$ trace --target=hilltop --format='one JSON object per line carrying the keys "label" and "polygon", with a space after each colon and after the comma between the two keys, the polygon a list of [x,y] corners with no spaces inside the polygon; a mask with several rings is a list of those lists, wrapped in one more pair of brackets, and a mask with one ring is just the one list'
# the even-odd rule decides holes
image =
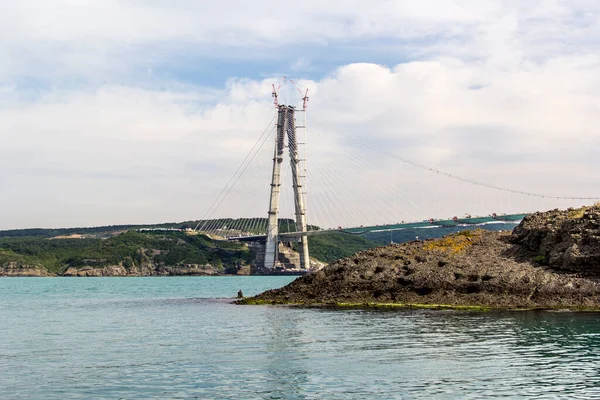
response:
{"label": "hilltop", "polygon": [[600,309],[600,206],[561,210],[533,214],[525,218],[512,232],[494,232],[479,230],[459,232],[442,238],[411,242],[367,250],[334,262],[322,270],[300,278],[283,288],[269,291],[242,302],[248,303],[300,304],[309,305],[377,305],[398,306],[415,305],[428,307],[539,308],[557,308]]}

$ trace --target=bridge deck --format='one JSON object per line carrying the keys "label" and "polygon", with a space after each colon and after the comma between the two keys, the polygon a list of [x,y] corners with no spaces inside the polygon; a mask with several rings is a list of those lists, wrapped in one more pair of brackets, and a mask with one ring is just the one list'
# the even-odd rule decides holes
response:
{"label": "bridge deck", "polygon": [[[521,220],[529,214],[512,214],[508,215],[502,215],[482,217],[478,217],[444,220],[439,220],[416,222],[381,225],[346,228],[317,230],[305,232],[289,232],[280,234],[280,238],[297,238],[301,236],[309,236],[329,233],[334,232],[340,232],[350,234],[362,234],[370,232],[377,232],[398,230],[411,229],[421,229],[439,227],[451,227],[475,225],[481,225],[493,223],[510,222],[516,222]],[[255,236],[233,237],[228,238],[228,240],[245,241],[266,241],[266,235],[257,235]]]}
{"label": "bridge deck", "polygon": [[452,220],[440,220],[416,222],[374,226],[363,227],[345,228],[341,229],[343,232],[355,234],[360,234],[370,232],[409,229],[413,229],[437,227],[449,227],[475,225],[504,222],[514,222],[522,220],[527,214],[514,214],[510,215],[502,215],[494,217],[477,217]]}

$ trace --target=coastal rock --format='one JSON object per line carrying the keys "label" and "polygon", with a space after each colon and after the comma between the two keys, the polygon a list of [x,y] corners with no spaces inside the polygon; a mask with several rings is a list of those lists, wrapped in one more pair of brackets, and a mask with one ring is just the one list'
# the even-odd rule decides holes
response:
{"label": "coastal rock", "polygon": [[600,246],[599,233],[600,211],[598,207],[590,207],[582,210],[552,211],[545,213],[537,213],[524,219],[514,232],[467,231],[437,239],[412,242],[368,250],[335,262],[320,271],[300,278],[283,288],[272,290],[243,301],[247,303],[258,302],[305,304],[354,304],[377,303],[492,307],[503,308],[579,308],[600,309]]}
{"label": "coastal rock", "polygon": [[238,270],[236,274],[242,276],[247,276],[251,275],[251,266],[249,265],[242,265]]}
{"label": "coastal rock", "polygon": [[184,264],[177,266],[168,266],[170,267],[163,266],[158,268],[158,275],[166,275],[197,276],[216,275],[218,274],[214,267],[209,264],[205,265],[193,264]]}
{"label": "coastal rock", "polygon": [[210,265],[188,264],[184,264],[176,266],[165,266],[149,264],[145,264],[138,266],[132,266],[129,271],[123,266],[119,264],[107,266],[101,268],[85,266],[80,268],[70,267],[65,270],[62,275],[72,277],[90,277],[113,276],[178,276],[176,275],[187,276],[217,275],[217,271]]}
{"label": "coastal rock", "polygon": [[110,265],[112,266],[107,266],[102,268],[102,276],[127,276],[128,274],[127,270],[121,265]]}
{"label": "coastal rock", "polygon": [[520,225],[516,227],[511,238],[512,243],[521,245],[536,256],[538,261],[555,269],[581,273],[591,276],[600,276],[600,205],[578,209],[570,209],[565,211],[555,210],[543,213],[535,213],[525,218]]}
{"label": "coastal rock", "polygon": [[70,277],[77,276],[78,271],[77,268],[72,267],[68,267],[62,274],[62,276]]}
{"label": "coastal rock", "polygon": [[9,262],[0,266],[0,277],[40,277],[55,276],[46,269],[46,268],[38,266],[33,265],[29,265],[16,262]]}
{"label": "coastal rock", "polygon": [[77,275],[75,276],[82,277],[99,277],[103,276],[102,273],[102,268],[84,267],[77,271]]}
{"label": "coastal rock", "polygon": [[113,265],[111,266],[106,266],[101,268],[95,267],[85,266],[81,268],[70,267],[65,270],[62,274],[62,276],[71,277],[91,277],[114,276],[127,276],[127,272],[125,268],[121,265]]}

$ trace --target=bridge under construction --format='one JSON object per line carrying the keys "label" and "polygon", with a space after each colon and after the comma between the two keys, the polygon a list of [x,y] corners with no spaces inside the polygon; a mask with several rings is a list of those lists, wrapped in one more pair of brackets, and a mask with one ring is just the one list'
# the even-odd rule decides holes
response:
{"label": "bridge under construction", "polygon": [[[400,156],[384,145],[369,142],[362,138],[326,129],[310,128],[318,133],[318,143],[311,148],[311,165],[307,167],[307,112],[308,91],[302,92],[302,110],[290,105],[279,105],[277,90],[272,86],[276,114],[198,225],[194,230],[211,235],[225,236],[229,240],[254,242],[263,247],[264,261],[261,267],[268,271],[278,267],[279,242],[298,242],[300,268],[306,270],[310,267],[308,236],[335,232],[351,234],[437,227],[467,227],[498,223],[516,223],[530,213],[559,207],[566,208],[599,201],[598,197],[585,197],[548,195],[507,188],[494,183],[477,181],[435,169]],[[288,178],[291,193],[284,191],[285,170],[290,172]],[[307,180],[310,175],[310,214],[307,213],[308,203]],[[457,211],[470,211],[474,216],[464,213],[462,217],[440,217],[446,215],[457,215]],[[235,229],[228,230],[224,221],[237,221]],[[289,159],[289,170],[283,165],[286,152]],[[297,114],[302,113],[303,123],[297,124]],[[267,193],[267,179],[270,179],[270,189]],[[260,215],[266,211],[267,218]]]}

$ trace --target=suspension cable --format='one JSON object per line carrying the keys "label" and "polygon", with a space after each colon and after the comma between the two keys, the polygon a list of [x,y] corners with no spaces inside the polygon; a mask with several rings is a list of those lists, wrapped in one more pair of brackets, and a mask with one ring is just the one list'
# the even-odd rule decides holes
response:
{"label": "suspension cable", "polygon": [[350,134],[344,134],[334,130],[325,128],[323,128],[344,137],[347,137],[359,143],[364,146],[405,163],[421,169],[427,171],[456,180],[464,182],[473,185],[492,189],[512,193],[541,198],[572,200],[596,200],[600,199],[600,196],[592,197],[584,197],[549,195],[518,190],[511,189],[490,184],[478,181],[436,169],[407,159],[392,153],[380,146],[368,142],[364,139]]}

